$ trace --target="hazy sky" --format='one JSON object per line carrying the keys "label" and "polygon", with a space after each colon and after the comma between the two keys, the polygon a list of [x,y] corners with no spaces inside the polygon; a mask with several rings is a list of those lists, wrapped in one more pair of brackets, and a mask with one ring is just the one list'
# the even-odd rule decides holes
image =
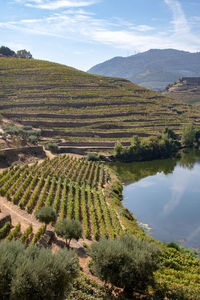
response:
{"label": "hazy sky", "polygon": [[200,51],[200,0],[0,0],[0,45],[4,45],[9,47],[14,50],[25,49],[29,50],[33,54],[34,58],[43,59],[60,63],[74,67],[83,70],[87,70],[94,65],[116,56],[125,56],[148,50],[154,48],[172,48],[194,52]]}

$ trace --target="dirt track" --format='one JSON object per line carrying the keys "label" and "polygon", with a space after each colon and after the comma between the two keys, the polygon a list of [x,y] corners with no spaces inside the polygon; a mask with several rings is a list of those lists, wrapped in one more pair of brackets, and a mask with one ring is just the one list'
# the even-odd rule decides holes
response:
{"label": "dirt track", "polygon": [[25,210],[21,210],[18,206],[15,205],[11,202],[2,197],[0,197],[0,208],[2,212],[7,213],[11,215],[12,223],[12,225],[16,226],[18,222],[19,223],[20,221],[22,230],[23,232],[32,222],[33,227],[33,231],[34,233],[41,227],[41,223],[37,221],[35,217],[32,215],[28,214]]}

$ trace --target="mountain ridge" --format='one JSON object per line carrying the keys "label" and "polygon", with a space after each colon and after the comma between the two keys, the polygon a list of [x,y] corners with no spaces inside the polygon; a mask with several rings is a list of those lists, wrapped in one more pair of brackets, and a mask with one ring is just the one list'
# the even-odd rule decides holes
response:
{"label": "mountain ridge", "polygon": [[96,65],[88,70],[88,73],[101,75],[108,76],[121,77],[129,80],[136,84],[152,89],[157,90],[162,90],[169,84],[177,81],[179,77],[188,76],[186,77],[200,76],[200,52],[195,53],[191,53],[186,51],[173,49],[151,49],[147,51],[126,57],[118,56]]}

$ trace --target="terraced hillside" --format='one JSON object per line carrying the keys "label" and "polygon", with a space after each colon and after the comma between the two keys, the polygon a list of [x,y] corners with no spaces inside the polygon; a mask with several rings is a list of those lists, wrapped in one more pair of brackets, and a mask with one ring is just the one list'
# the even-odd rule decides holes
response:
{"label": "terraced hillside", "polygon": [[138,86],[124,79],[105,77],[93,75],[71,68],[61,65],[44,61],[19,59],[15,58],[4,58],[0,57],[0,111],[3,116],[19,122],[24,125],[29,125],[41,128],[41,135],[43,139],[50,139],[61,138],[62,142],[59,144],[64,153],[69,148],[73,151],[74,147],[80,147],[83,149],[112,149],[115,141],[118,140],[127,144],[133,135],[137,134],[141,136],[146,136],[159,133],[165,126],[178,130],[183,123],[194,121],[198,124],[200,112],[178,101],[167,98],[160,94]]}
{"label": "terraced hillside", "polygon": [[200,77],[184,77],[180,79],[173,84],[169,85],[167,88],[163,93],[163,95],[170,97],[177,100],[180,100],[188,104],[200,104]]}

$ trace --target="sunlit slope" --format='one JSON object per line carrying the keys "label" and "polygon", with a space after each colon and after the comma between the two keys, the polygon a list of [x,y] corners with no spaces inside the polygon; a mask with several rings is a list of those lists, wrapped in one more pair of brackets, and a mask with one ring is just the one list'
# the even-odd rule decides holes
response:
{"label": "sunlit slope", "polygon": [[134,134],[145,136],[158,133],[166,126],[178,130],[183,123],[194,121],[198,124],[199,112],[186,104],[183,104],[179,101],[168,98],[160,94],[138,86],[124,79],[115,78],[93,75],[65,66],[49,62],[37,60],[30,60],[11,58],[0,58],[0,112],[6,117],[16,120],[24,125],[31,125],[42,129],[42,137],[61,137],[66,140],[65,146],[72,146],[77,144],[84,147],[90,146],[106,148],[113,147],[113,143],[117,140],[128,142]]}
{"label": "sunlit slope", "polygon": [[199,107],[200,101],[200,77],[185,77],[180,79],[173,84],[169,85],[167,89],[163,92],[163,95],[170,97],[174,99],[180,100],[186,103],[191,104],[197,104]]}

